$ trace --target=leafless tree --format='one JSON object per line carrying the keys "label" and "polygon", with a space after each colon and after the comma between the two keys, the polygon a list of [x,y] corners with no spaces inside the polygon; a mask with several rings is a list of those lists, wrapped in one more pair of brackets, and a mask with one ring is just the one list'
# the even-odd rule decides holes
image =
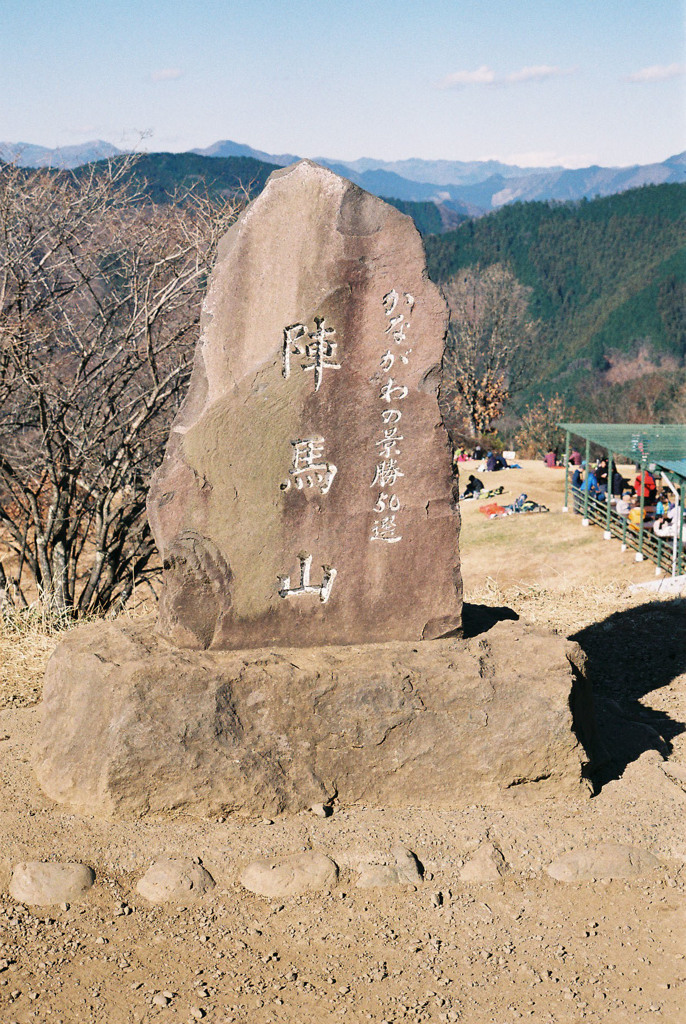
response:
{"label": "leafless tree", "polygon": [[494,420],[501,414],[504,402],[516,388],[524,376],[535,333],[535,326],[528,317],[527,308],[529,289],[523,286],[506,267],[496,264],[483,270],[469,269],[461,272],[449,280],[443,289],[451,310],[451,320],[443,366],[442,399],[450,418],[463,417],[472,436],[476,437],[490,430]]}
{"label": "leafless tree", "polygon": [[0,165],[0,525],[14,554],[11,573],[0,566],[0,593],[20,606],[27,604],[22,580],[29,576],[44,601],[62,615],[102,612],[122,605],[149,572],[154,547],[145,516],[145,497],[150,474],[160,461],[170,422],[187,382],[197,334],[202,293],[218,239],[242,206],[239,197],[221,205],[192,194],[166,206],[154,206],[134,190],[130,161],[123,160],[81,174],[26,172],[12,165]]}
{"label": "leafless tree", "polygon": [[576,418],[574,411],[567,403],[564,397],[557,394],[546,398],[541,395],[535,405],[527,405],[525,412],[522,416],[515,440],[516,447],[521,456],[527,458],[542,458],[552,450],[560,453],[564,446],[565,433],[558,426],[559,422],[572,421]]}

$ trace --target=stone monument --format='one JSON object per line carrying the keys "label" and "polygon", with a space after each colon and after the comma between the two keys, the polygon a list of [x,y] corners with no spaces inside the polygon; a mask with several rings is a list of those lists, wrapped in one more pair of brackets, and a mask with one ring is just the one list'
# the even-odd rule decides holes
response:
{"label": "stone monument", "polygon": [[46,673],[42,719],[34,752],[34,768],[45,793],[77,810],[97,814],[136,814],[182,807],[200,814],[277,812],[340,803],[447,807],[526,794],[584,795],[590,707],[579,648],[551,635],[502,621],[483,636],[460,639],[462,596],[458,547],[459,514],[448,439],[436,399],[447,318],[445,302],[426,274],[421,238],[409,218],[326,169],[305,161],[272,174],[266,187],[225,236],[210,283],[188,396],[174,424],[166,454],[149,491],[149,516],[165,569],[158,623],[99,623],[72,631],[56,650]]}
{"label": "stone monument", "polygon": [[153,478],[148,505],[150,522],[164,563],[164,589],[160,606],[160,628],[176,645],[194,648],[243,648],[274,644],[296,646],[437,638],[461,625],[461,604],[458,544],[459,520],[449,441],[436,400],[447,321],[447,305],[426,273],[421,238],[408,217],[325,168],[304,160],[272,175],[265,189],[224,238],[204,306],[201,335],[188,396],[173,428],[164,463]]}

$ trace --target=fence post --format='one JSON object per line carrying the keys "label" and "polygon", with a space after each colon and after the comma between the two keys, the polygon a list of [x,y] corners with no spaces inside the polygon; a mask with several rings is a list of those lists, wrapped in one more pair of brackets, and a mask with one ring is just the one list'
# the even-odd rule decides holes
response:
{"label": "fence post", "polygon": [[585,490],[584,499],[584,509],[582,521],[582,526],[589,526],[588,509],[589,498],[588,477],[590,470],[590,440],[587,439],[586,444],[586,459],[584,483]]}
{"label": "fence post", "polygon": [[564,506],[562,510],[564,512],[569,512],[568,503],[569,469],[570,433],[568,429],[566,432],[565,449],[565,485]]}
{"label": "fence post", "polygon": [[641,464],[641,479],[640,512],[640,516],[637,552],[635,558],[636,561],[642,561],[644,557],[643,554],[644,515],[645,501],[645,466],[643,462]]}
{"label": "fence post", "polygon": [[682,561],[684,548],[683,543],[684,509],[684,505],[686,498],[686,481],[682,479],[680,486],[680,503],[679,516],[675,518],[675,527],[678,531],[677,538],[677,548],[676,575],[681,575],[683,571]]}
{"label": "fence post", "polygon": [[613,457],[611,451],[608,454],[608,476],[606,494],[606,522],[605,526],[604,539],[611,539],[612,536],[610,527],[611,519],[611,501],[612,485],[613,463]]}

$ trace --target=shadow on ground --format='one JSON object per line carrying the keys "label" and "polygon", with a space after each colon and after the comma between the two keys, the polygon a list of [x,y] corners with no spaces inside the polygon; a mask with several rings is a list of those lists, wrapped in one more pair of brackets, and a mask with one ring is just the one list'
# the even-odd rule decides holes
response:
{"label": "shadow on ground", "polygon": [[608,782],[621,777],[626,767],[648,750],[656,750],[666,757],[672,752],[672,740],[686,729],[683,723],[673,720],[665,713],[642,705],[641,698],[652,691],[668,685],[673,679],[686,671],[686,605],[680,599],[670,602],[650,602],[615,614],[582,630],[570,638],[578,642],[587,656],[587,675],[593,690],[598,744],[592,781],[598,790]]}
{"label": "shadow on ground", "polygon": [[472,604],[464,603],[462,613],[462,628],[454,633],[465,639],[470,639],[490,630],[496,623],[506,620],[518,620],[519,616],[514,610],[505,606],[498,607],[479,604]]}

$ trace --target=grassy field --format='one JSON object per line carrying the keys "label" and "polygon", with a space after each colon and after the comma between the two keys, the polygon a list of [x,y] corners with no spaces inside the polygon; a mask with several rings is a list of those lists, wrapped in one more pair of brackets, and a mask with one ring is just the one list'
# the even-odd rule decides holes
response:
{"label": "grassy field", "polygon": [[[522,461],[523,469],[477,474],[487,487],[503,485],[506,492],[496,500],[507,505],[521,493],[548,507],[549,513],[516,515],[490,521],[478,509],[487,502],[470,500],[461,503],[462,519],[461,548],[465,600],[469,602],[509,606],[529,621],[546,626],[566,635],[602,619],[616,611],[646,601],[645,593],[630,593],[630,584],[655,580],[655,567],[650,562],[636,563],[634,551],[622,552],[618,540],[605,541],[598,527],[583,527],[579,516],[561,511],[564,503],[564,470],[546,468],[542,463]],[[461,472],[463,479],[475,471],[476,463],[464,463]]]}

